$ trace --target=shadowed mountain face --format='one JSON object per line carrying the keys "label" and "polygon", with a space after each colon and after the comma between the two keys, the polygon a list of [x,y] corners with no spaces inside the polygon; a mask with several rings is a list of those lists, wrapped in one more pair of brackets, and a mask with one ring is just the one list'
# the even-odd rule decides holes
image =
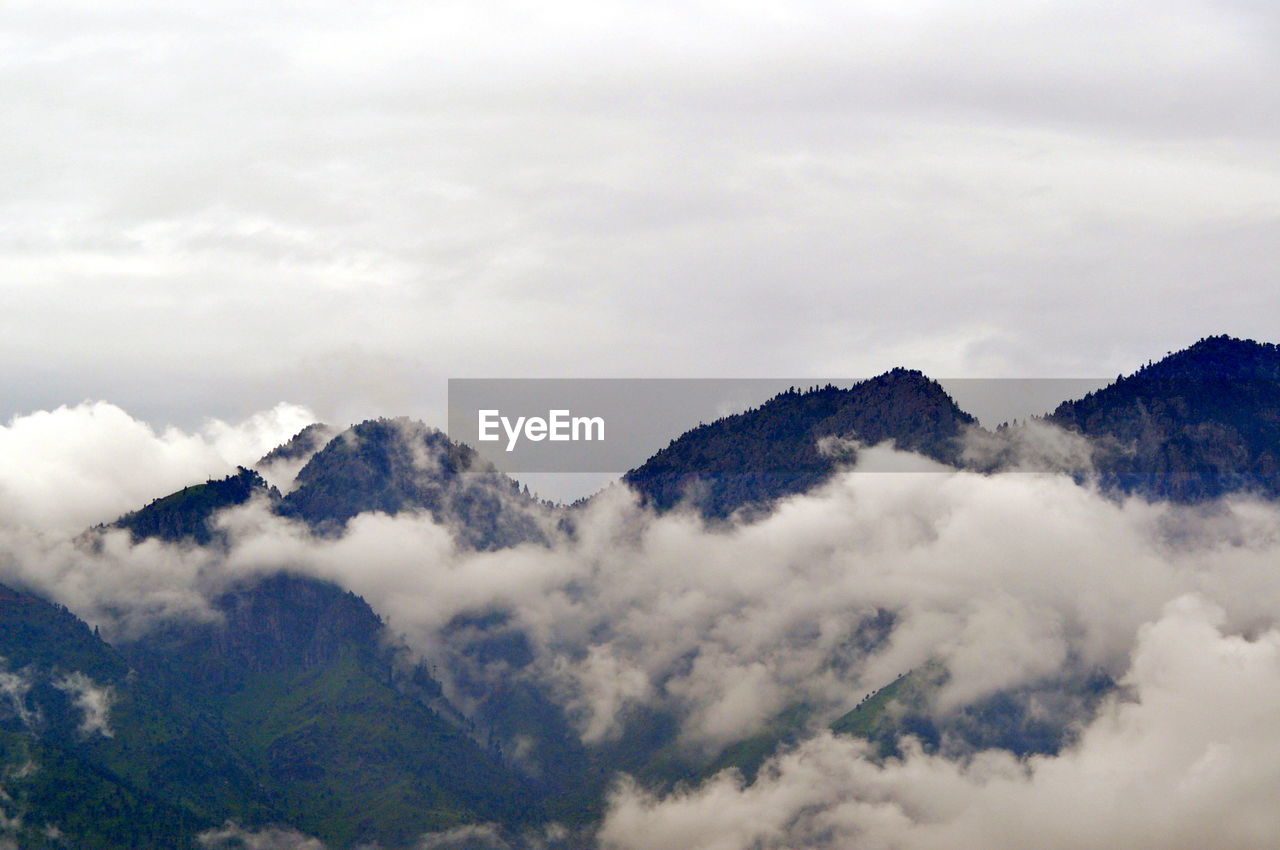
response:
{"label": "shadowed mountain face", "polygon": [[804,392],[792,391],[777,396],[754,410],[730,416],[687,432],[623,478],[658,510],[667,510],[686,500],[708,517],[725,518],[739,508],[761,506],[782,496],[803,492],[824,482],[840,464],[853,461],[855,452],[840,440],[870,445],[893,439],[898,449],[920,453],[947,464],[958,464],[963,430],[977,421],[959,408],[940,386],[917,371],[897,369],[844,390],[830,386]]}
{"label": "shadowed mountain face", "polygon": [[[224,772],[224,781],[246,790],[246,801],[210,807],[212,825],[230,817],[246,823],[266,822],[261,812],[342,848],[377,841],[384,846],[406,846],[423,833],[481,821],[516,825],[538,819],[542,805],[522,774],[505,765],[498,751],[476,743],[481,734],[446,700],[441,687],[422,665],[400,659],[381,620],[363,600],[327,582],[308,577],[277,574],[240,583],[211,601],[218,622],[164,622],[119,650],[142,679],[181,704],[196,706],[224,741],[221,751],[241,768],[238,778]],[[476,468],[474,453],[426,427],[406,420],[377,420],[355,426],[312,455],[284,499],[253,470],[183,489],[122,518],[115,526],[129,529],[135,541],[148,537],[194,545],[225,543],[210,523],[219,511],[260,497],[281,514],[304,521],[320,534],[341,534],[348,520],[368,510],[389,513],[426,511],[456,532],[463,545],[494,547],[536,538],[538,503],[501,474]],[[283,458],[306,432],[267,457]],[[152,781],[163,799],[172,791],[164,780]]]}
{"label": "shadowed mountain face", "polygon": [[215,715],[238,754],[250,767],[266,802],[295,827],[342,847],[373,841],[402,847],[422,833],[477,821],[513,823],[536,817],[538,807],[520,778],[502,764],[497,754],[477,744],[448,708],[439,685],[422,667],[397,658],[380,619],[360,597],[312,578],[276,574],[237,586],[213,601],[224,620],[215,624],[170,623],[122,649],[138,671]]}
{"label": "shadowed mountain face", "polygon": [[1046,420],[1084,435],[1095,443],[1094,460],[1102,486],[1162,499],[1199,501],[1238,491],[1253,491],[1269,496],[1280,494],[1280,350],[1274,345],[1220,336],[1207,338],[1081,399],[1063,403]]}
{"label": "shadowed mountain face", "polygon": [[194,848],[196,832],[217,825],[230,811],[259,822],[279,814],[254,796],[255,782],[248,763],[237,755],[213,717],[160,683],[132,671],[126,658],[67,610],[29,594],[0,585],[0,788],[0,806],[6,818],[1,831],[22,847]]}
{"label": "shadowed mountain face", "polygon": [[[466,725],[441,715],[448,708],[439,686],[422,667],[401,661],[389,645],[383,624],[363,600],[330,584],[307,578],[277,575],[243,583],[213,600],[220,622],[169,622],[134,642],[112,648],[66,609],[0,585],[0,789],[0,809],[8,819],[26,818],[0,830],[16,831],[22,847],[195,847],[197,834],[231,819],[247,824],[289,823],[340,848],[361,845],[408,846],[422,833],[474,822],[517,824],[539,819],[540,808],[523,779],[502,764],[497,754],[478,745]],[[57,826],[61,840],[44,834],[45,826]]]}
{"label": "shadowed mountain face", "polygon": [[[1079,400],[1064,402],[1043,421],[1083,435],[1091,443],[1095,475],[1102,488],[1179,501],[1198,501],[1240,491],[1280,496],[1280,350],[1274,345],[1220,336],[1207,338]],[[724,518],[741,508],[759,508],[780,497],[813,489],[854,456],[844,440],[867,445],[893,439],[895,446],[961,468],[965,430],[977,427],[974,419],[955,405],[938,384],[918,372],[898,369],[845,390],[830,387],[782,394],[757,408],[688,431],[623,478],[660,512],[686,502],[712,518]],[[1016,428],[986,435],[996,441],[1016,435]]]}
{"label": "shadowed mountain face", "polygon": [[300,469],[337,434],[337,430],[323,423],[312,423],[289,440],[270,451],[254,464],[254,470],[258,472],[269,482],[284,492],[293,490],[293,483]]}
{"label": "shadowed mountain face", "polygon": [[1113,690],[1115,683],[1102,671],[1075,671],[1072,675],[995,693],[977,702],[941,714],[930,704],[950,675],[938,662],[929,662],[918,669],[906,673],[870,695],[831,724],[832,732],[864,738],[875,744],[879,757],[900,756],[899,743],[904,736],[913,735],[927,751],[975,752],[987,749],[1003,749],[1021,756],[1033,754],[1054,754],[1077,739],[1079,718],[1091,716],[1104,696]]}
{"label": "shadowed mountain face", "polygon": [[307,426],[289,440],[273,449],[261,458],[255,466],[271,466],[281,462],[296,461],[305,461],[326,445],[335,435],[334,429],[323,423],[314,423]]}

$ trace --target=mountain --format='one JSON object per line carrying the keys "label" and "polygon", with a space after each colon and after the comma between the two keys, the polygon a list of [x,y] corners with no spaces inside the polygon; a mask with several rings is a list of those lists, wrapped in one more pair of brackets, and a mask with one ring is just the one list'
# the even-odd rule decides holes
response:
{"label": "mountain", "polygon": [[1271,497],[1280,496],[1280,347],[1218,335],[1204,339],[1078,400],[1064,402],[1045,419],[1049,422],[1088,437],[1094,443],[1094,461],[1102,486],[1155,498],[1194,502],[1214,498],[1229,492],[1248,491]]}
{"label": "mountain", "polygon": [[219,719],[235,752],[250,766],[266,803],[290,825],[342,848],[373,841],[400,847],[422,833],[472,822],[518,823],[537,816],[538,808],[520,777],[502,764],[498,754],[479,745],[424,667],[399,656],[381,620],[362,599],[331,584],[306,577],[275,574],[237,584],[213,600],[222,620],[209,623],[171,622],[120,648],[140,673],[163,683],[167,691],[206,708]]}
{"label": "mountain", "polygon": [[[366,512],[399,513],[424,511],[456,532],[461,543],[475,548],[492,549],[545,539],[541,527],[546,507],[484,461],[470,447],[449,440],[442,432],[404,418],[368,420],[337,434],[316,451],[315,443],[331,432],[325,425],[312,425],[266,455],[251,469],[240,468],[233,476],[186,487],[121,517],[110,527],[128,530],[135,542],[150,537],[174,543],[184,541],[206,546],[217,538],[209,521],[220,511],[260,497],[280,515],[305,522],[318,534],[339,535],[354,516]],[[284,497],[258,470],[278,470],[281,462],[297,462],[303,458],[308,460],[287,484],[292,488]]]}
{"label": "mountain", "polygon": [[195,835],[231,819],[248,824],[288,823],[339,848],[360,845],[407,846],[423,833],[481,821],[516,825],[541,819],[541,806],[522,778],[503,764],[497,752],[482,747],[424,668],[397,655],[381,621],[361,599],[326,582],[279,574],[238,584],[213,600],[220,622],[168,622],[137,640],[112,647],[69,611],[30,594],[0,586],[0,807],[25,847],[195,847]]}
{"label": "mountain", "polygon": [[708,517],[725,518],[740,508],[760,507],[779,497],[806,491],[825,482],[840,464],[850,462],[857,454],[844,440],[869,445],[892,439],[898,449],[917,452],[953,466],[959,462],[963,430],[977,421],[959,408],[939,384],[915,370],[897,369],[845,389],[832,386],[783,393],[752,410],[718,419],[681,435],[639,467],[626,473],[624,479],[646,502],[662,512],[682,503],[692,504]]}
{"label": "mountain", "polygon": [[[150,682],[172,702],[195,707],[224,741],[217,750],[239,765],[234,785],[247,790],[248,799],[205,808],[213,823],[230,817],[245,823],[283,822],[340,848],[362,845],[406,846],[422,833],[483,821],[516,826],[541,819],[547,789],[505,760],[498,744],[513,741],[479,712],[483,730],[450,703],[426,666],[396,651],[394,638],[364,600],[316,578],[276,573],[238,580],[211,600],[215,621],[166,621],[116,649],[140,681]],[[218,511],[258,497],[280,514],[306,522],[319,535],[337,535],[358,512],[426,512],[456,531],[462,543],[488,549],[537,537],[539,504],[509,479],[480,464],[472,451],[410,420],[372,420],[350,428],[314,452],[306,431],[266,457],[309,457],[284,497],[253,469],[183,489],[122,517],[114,526],[129,530],[135,542],[150,537],[173,543],[208,545],[221,542],[210,522]],[[536,734],[545,738],[549,723],[565,739],[568,722],[550,716],[561,709],[543,699]],[[150,781],[162,798],[186,802],[186,795],[161,776]],[[528,698],[508,705],[534,706]],[[505,706],[496,716],[512,716]]]}
{"label": "mountain", "polygon": [[[1103,489],[1186,502],[1202,501],[1238,491],[1280,497],[1280,348],[1272,344],[1215,335],[1148,365],[1083,398],[1066,401],[1040,420],[1088,438],[1096,478]],[[781,394],[759,407],[691,429],[624,477],[646,503],[661,511],[689,503],[709,518],[724,518],[741,509],[764,507],[772,500],[816,487],[857,453],[843,450],[850,439],[864,446],[892,438],[897,448],[920,453],[950,466],[967,467],[963,438],[970,427],[996,442],[1015,439],[1018,426],[992,433],[979,430],[973,417],[958,408],[937,383],[916,371],[897,369],[845,390],[829,386]],[[981,471],[997,471],[1002,467],[986,465]]]}
{"label": "mountain", "polygon": [[410,419],[371,419],[342,432],[311,457],[295,478],[295,489],[281,500],[278,510],[281,515],[306,521],[317,533],[339,534],[353,516],[370,510],[392,514],[422,509],[454,530],[465,544],[482,549],[501,548],[522,542],[544,539],[536,519],[541,506],[512,480],[495,470],[469,447],[449,440],[443,433]]}
{"label": "mountain", "polygon": [[[517,610],[497,604],[457,613],[438,635],[432,658],[448,675],[398,649],[395,637],[366,601],[327,581],[280,571],[253,576],[210,576],[212,619],[160,622],[145,634],[111,645],[69,611],[23,591],[0,587],[0,844],[8,837],[23,847],[193,847],[198,834],[232,820],[247,826],[288,825],[337,847],[409,846],[426,832],[492,822],[511,833],[550,821],[591,829],[620,770],[648,788],[667,790],[734,766],[750,781],[768,756],[821,726],[870,740],[879,758],[896,755],[902,735],[915,735],[927,750],[955,754],[994,746],[1021,755],[1057,752],[1115,684],[1095,671],[1076,671],[939,714],[934,697],[948,682],[945,669],[929,664],[890,683],[833,721],[808,704],[792,704],[744,739],[711,756],[684,748],[677,709],[643,706],[620,708],[617,737],[590,745],[578,737],[562,692],[546,677]],[[339,536],[360,513],[424,514],[452,529],[460,546],[488,550],[548,540],[544,529],[563,517],[441,433],[408,419],[376,419],[338,432],[312,425],[250,468],[161,497],[115,522],[134,539],[220,549],[217,512],[255,500],[323,537]],[[787,391],[756,408],[689,430],[624,478],[659,512],[689,504],[708,518],[751,517],[777,499],[821,485],[864,446],[886,441],[957,468],[972,468],[967,439],[1013,440],[1020,425],[985,433],[934,382],[919,372],[897,369],[844,390],[832,386]],[[1087,396],[1061,404],[1043,420],[1085,438],[1101,485],[1118,492],[1194,502],[1239,490],[1280,496],[1280,353],[1274,345],[1212,336]],[[867,640],[849,646],[847,662],[865,657],[892,629],[893,611],[870,620]]]}
{"label": "mountain", "polygon": [[0,805],[6,818],[0,823],[22,847],[178,848],[195,846],[195,834],[216,825],[231,811],[248,820],[270,819],[276,813],[252,801],[254,782],[246,764],[235,755],[212,719],[167,689],[137,674],[119,652],[66,609],[25,592],[0,585],[0,724]]}
{"label": "mountain", "polygon": [[258,472],[240,467],[237,473],[226,478],[187,487],[182,490],[156,500],[138,510],[125,515],[113,523],[111,527],[128,530],[135,543],[149,537],[175,543],[186,540],[201,545],[207,545],[213,541],[215,533],[209,522],[219,511],[246,503],[255,496],[260,496],[272,503],[277,503],[281,499],[279,492],[265,481]]}
{"label": "mountain", "polygon": [[255,467],[270,467],[283,462],[304,462],[325,446],[337,433],[334,429],[322,422],[308,425],[287,441],[271,450],[258,461]]}
{"label": "mountain", "polygon": [[253,467],[263,478],[282,491],[287,492],[293,489],[293,483],[300,469],[339,432],[325,423],[314,423],[307,426],[289,440],[273,449],[261,458]]}
{"label": "mountain", "polygon": [[918,739],[926,751],[974,752],[989,749],[1002,749],[1021,756],[1036,754],[1055,754],[1076,739],[1079,718],[1092,716],[1103,698],[1114,690],[1115,682],[1102,671],[1080,671],[1048,681],[996,692],[976,702],[940,714],[933,705],[934,697],[950,678],[945,666],[935,660],[904,674],[864,698],[862,702],[830,724],[833,733],[865,738],[873,744],[880,757],[900,756],[900,738],[909,735]]}

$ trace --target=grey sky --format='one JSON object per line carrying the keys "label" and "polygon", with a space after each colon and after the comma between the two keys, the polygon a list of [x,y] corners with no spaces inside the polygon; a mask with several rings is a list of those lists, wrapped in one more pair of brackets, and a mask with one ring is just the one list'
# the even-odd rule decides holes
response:
{"label": "grey sky", "polygon": [[1280,208],[1280,11],[1265,2],[796,3],[479,3],[21,2],[0,3],[0,380],[3,417],[89,398],[109,400],[158,425],[237,417],[290,400],[335,421],[406,412],[442,424],[446,377],[871,375],[900,364],[942,376],[1031,377],[1113,375],[1214,332],[1277,340]]}

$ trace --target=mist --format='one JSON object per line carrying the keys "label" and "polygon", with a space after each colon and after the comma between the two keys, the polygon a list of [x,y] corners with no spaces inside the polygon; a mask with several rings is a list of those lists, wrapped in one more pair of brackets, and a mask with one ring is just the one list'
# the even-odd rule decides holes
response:
{"label": "mist", "polygon": [[[449,696],[468,704],[457,682],[525,676],[556,697],[587,745],[614,740],[637,709],[662,710],[677,719],[679,746],[703,759],[756,732],[791,705],[809,705],[813,717],[801,743],[775,756],[752,785],[732,771],[661,797],[621,777],[598,837],[603,847],[1001,847],[1005,846],[1250,847],[1279,828],[1265,792],[1280,780],[1280,639],[1273,603],[1280,591],[1280,509],[1240,497],[1192,508],[1104,494],[1062,472],[956,472],[881,445],[817,490],[782,500],[768,516],[709,525],[692,510],[655,515],[622,485],[612,486],[559,526],[553,508],[535,507],[547,540],[481,552],[427,514],[359,514],[338,537],[323,537],[253,501],[218,516],[225,547],[131,541],[125,531],[101,531],[94,546],[51,532],[71,518],[40,510],[10,518],[1,536],[0,580],[36,589],[98,626],[109,639],[129,639],[172,619],[215,619],[210,599],[233,583],[284,570],[331,581],[366,598],[405,650],[436,668]],[[831,736],[825,725],[901,674],[932,662],[948,672],[928,710],[942,720],[995,694],[1046,690],[1084,675],[1102,675],[1116,684],[1097,705],[1069,704],[1060,752],[1022,756],[951,743],[933,752],[906,740],[898,757],[880,759],[859,739]],[[522,668],[476,666],[455,626],[459,618],[496,613],[528,642],[534,660]],[[1024,436],[1015,448],[1043,468],[1046,458],[1082,459],[1069,439],[1046,431]],[[195,463],[221,457],[209,441],[186,435]],[[99,511],[128,494],[104,486]],[[23,463],[9,456],[6,485]],[[98,428],[94,411],[79,412],[80,421]]]}

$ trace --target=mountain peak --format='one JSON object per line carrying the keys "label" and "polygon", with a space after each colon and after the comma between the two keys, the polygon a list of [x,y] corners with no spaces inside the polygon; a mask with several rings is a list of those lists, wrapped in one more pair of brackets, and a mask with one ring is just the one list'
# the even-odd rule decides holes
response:
{"label": "mountain peak", "polygon": [[1265,378],[1271,380],[1280,379],[1280,349],[1276,345],[1222,335],[1204,337],[1187,348],[1169,354],[1161,360],[1149,363],[1121,381],[1143,378],[1159,380],[1185,380]]}
{"label": "mountain peak", "polygon": [[113,527],[128,530],[135,542],[148,537],[155,537],[168,542],[187,540],[203,545],[212,542],[215,535],[208,522],[218,511],[245,503],[259,493],[274,502],[280,498],[279,492],[262,478],[256,471],[240,467],[236,473],[225,478],[191,486],[153,501],[140,509],[125,515],[113,523]]}
{"label": "mountain peak", "polygon": [[339,532],[358,514],[373,511],[394,515],[405,511],[426,510],[438,521],[450,525],[468,545],[490,549],[540,537],[534,517],[537,501],[521,492],[516,482],[495,470],[472,449],[417,421],[402,417],[371,419],[357,424],[333,438],[305,464],[295,479],[296,488],[281,500],[279,513],[305,521],[322,534]]}
{"label": "mountain peak", "polygon": [[662,511],[691,499],[705,515],[722,519],[742,507],[763,505],[781,496],[802,492],[827,480],[840,462],[819,450],[819,440],[835,436],[870,445],[892,439],[898,448],[923,454],[951,465],[959,461],[961,432],[977,420],[960,409],[940,385],[917,370],[897,368],[844,389],[829,384],[802,390],[793,388],[751,410],[728,416],[687,432],[623,478],[651,504]]}
{"label": "mountain peak", "polygon": [[1098,446],[1095,459],[1104,484],[1154,497],[1194,502],[1242,489],[1276,494],[1280,479],[1280,349],[1276,345],[1214,335],[1150,364],[1102,389],[1063,404],[1047,417],[1048,421],[1092,438]]}

